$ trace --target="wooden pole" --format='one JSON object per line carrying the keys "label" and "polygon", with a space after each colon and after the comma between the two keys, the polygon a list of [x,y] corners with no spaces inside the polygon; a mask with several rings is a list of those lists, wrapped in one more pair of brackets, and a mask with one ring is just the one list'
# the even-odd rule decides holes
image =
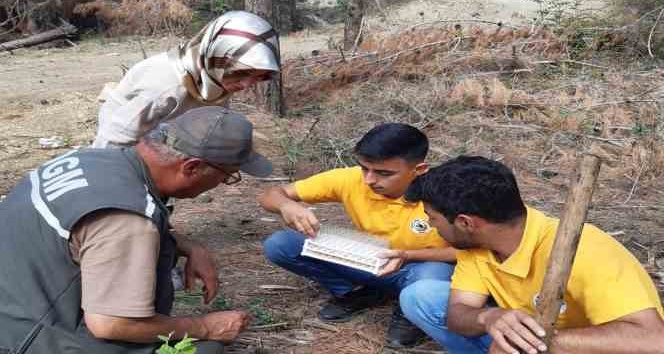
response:
{"label": "wooden pole", "polygon": [[554,325],[559,315],[565,291],[580,238],[583,225],[586,218],[590,202],[600,168],[601,162],[598,156],[590,154],[584,154],[574,179],[571,183],[570,191],[565,206],[564,212],[557,230],[556,237],[549,259],[547,270],[540,293],[537,309],[536,321],[546,330],[545,344],[550,348]]}

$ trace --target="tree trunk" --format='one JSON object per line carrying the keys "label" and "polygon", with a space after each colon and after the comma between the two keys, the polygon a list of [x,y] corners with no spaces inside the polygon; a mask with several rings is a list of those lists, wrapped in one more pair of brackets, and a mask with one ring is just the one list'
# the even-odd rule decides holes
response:
{"label": "tree trunk", "polygon": [[227,3],[231,11],[232,10],[245,10],[246,6],[245,5],[245,1],[243,0],[229,0]]}
{"label": "tree trunk", "polygon": [[72,35],[76,33],[77,29],[69,23],[58,28],[31,36],[27,38],[12,41],[3,43],[0,43],[0,51],[9,51],[24,47],[26,47],[48,42],[54,40]]}
{"label": "tree trunk", "polygon": [[295,30],[296,25],[295,21],[296,7],[296,0],[273,0],[278,2],[279,20],[279,28],[277,29],[280,34],[284,35],[291,32]]}
{"label": "tree trunk", "polygon": [[346,9],[346,13],[344,29],[344,50],[352,50],[362,41],[362,37],[361,33],[362,29],[362,24],[365,11],[364,6],[364,0],[348,0]]}
{"label": "tree trunk", "polygon": [[[278,72],[271,81],[256,84],[254,90],[256,97],[257,106],[275,115],[282,116],[286,115],[286,108],[283,101],[282,82],[282,76]],[[279,10],[277,4],[277,0],[246,0],[245,5],[246,11],[252,12],[262,17],[272,24],[276,31],[280,32]],[[280,46],[277,44],[277,51],[280,52]]]}

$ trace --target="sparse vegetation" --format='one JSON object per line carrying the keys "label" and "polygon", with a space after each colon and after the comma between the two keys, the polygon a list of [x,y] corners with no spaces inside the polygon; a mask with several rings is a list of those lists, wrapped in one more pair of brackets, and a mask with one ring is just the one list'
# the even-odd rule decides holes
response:
{"label": "sparse vegetation", "polygon": [[257,298],[252,300],[248,303],[248,307],[249,311],[253,316],[253,325],[259,326],[264,325],[268,325],[274,323],[274,317],[271,311],[267,308],[266,299],[262,298]]}
{"label": "sparse vegetation", "polygon": [[156,354],[196,354],[197,349],[193,343],[198,339],[188,337],[185,333],[185,336],[173,346],[170,346],[171,336],[172,338],[172,332],[167,336],[163,336],[161,335],[157,337],[164,343],[156,350]]}
{"label": "sparse vegetation", "polygon": [[578,16],[577,12],[578,12],[583,1],[577,0],[530,0],[538,4],[537,16],[533,21],[538,25],[561,26],[566,19],[575,18]]}

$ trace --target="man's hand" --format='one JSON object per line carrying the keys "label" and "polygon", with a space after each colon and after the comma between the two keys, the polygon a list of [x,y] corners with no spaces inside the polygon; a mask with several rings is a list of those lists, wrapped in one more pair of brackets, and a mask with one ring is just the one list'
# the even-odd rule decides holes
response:
{"label": "man's hand", "polygon": [[199,244],[190,241],[186,256],[187,260],[185,266],[185,289],[192,290],[195,284],[195,280],[200,279],[203,283],[204,301],[206,305],[211,302],[217,294],[219,285],[218,275],[215,260],[211,252]]}
{"label": "man's hand", "polygon": [[386,263],[378,275],[380,277],[386,276],[394,273],[400,270],[400,269],[407,260],[407,256],[406,251],[402,250],[388,250],[379,254],[378,257],[386,260]]}
{"label": "man's hand", "polygon": [[497,346],[491,353],[502,353],[517,354],[521,351],[530,354],[534,354],[547,349],[544,343],[540,338],[545,336],[545,331],[531,316],[518,310],[507,310],[499,308],[490,308],[483,312],[478,317],[478,322],[484,325],[487,333],[489,333],[493,339],[492,347]]}
{"label": "man's hand", "polygon": [[502,350],[500,346],[498,345],[496,341],[492,341],[492,342],[489,349],[488,354],[513,354],[513,353],[506,351]]}
{"label": "man's hand", "polygon": [[316,236],[320,227],[320,223],[312,211],[297,202],[290,202],[283,205],[281,209],[280,208],[281,215],[286,225],[302,233],[312,237]]}
{"label": "man's hand", "polygon": [[207,314],[201,317],[202,323],[205,328],[207,334],[205,339],[210,340],[215,340],[225,342],[231,342],[237,338],[240,333],[248,324],[250,320],[250,316],[246,312],[240,311],[220,311]]}

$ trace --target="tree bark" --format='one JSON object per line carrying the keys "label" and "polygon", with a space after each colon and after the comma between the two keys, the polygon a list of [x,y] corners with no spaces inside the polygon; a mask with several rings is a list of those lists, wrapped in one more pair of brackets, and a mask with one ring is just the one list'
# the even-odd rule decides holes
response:
{"label": "tree bark", "polygon": [[232,10],[245,10],[246,7],[245,2],[244,0],[229,0],[228,3],[229,8]]}
{"label": "tree bark", "polygon": [[344,30],[344,50],[353,50],[362,40],[362,24],[365,12],[364,0],[347,0]]}
{"label": "tree bark", "polygon": [[291,32],[295,30],[296,24],[296,16],[295,18],[296,10],[296,0],[274,0],[278,2],[279,16],[279,25],[278,32],[283,35]]}
{"label": "tree bark", "polygon": [[537,310],[536,321],[546,330],[545,344],[550,348],[554,325],[559,315],[564,296],[580,237],[599,171],[601,163],[599,156],[586,153],[580,163],[579,171],[572,183],[566,203],[564,212],[557,230],[556,237],[551,253],[537,304]]}
{"label": "tree bark", "polygon": [[[256,97],[257,106],[275,115],[282,116],[286,115],[286,109],[283,98],[282,83],[282,76],[278,72],[271,81],[256,84],[254,90]],[[246,11],[252,12],[264,18],[279,32],[279,10],[277,4],[277,0],[246,0],[245,5]],[[280,46],[277,44],[277,50],[280,54]]]}
{"label": "tree bark", "polygon": [[32,46],[58,39],[70,36],[77,32],[77,28],[70,24],[66,24],[58,28],[44,32],[22,39],[1,43],[0,44],[0,51],[9,51],[24,47]]}

